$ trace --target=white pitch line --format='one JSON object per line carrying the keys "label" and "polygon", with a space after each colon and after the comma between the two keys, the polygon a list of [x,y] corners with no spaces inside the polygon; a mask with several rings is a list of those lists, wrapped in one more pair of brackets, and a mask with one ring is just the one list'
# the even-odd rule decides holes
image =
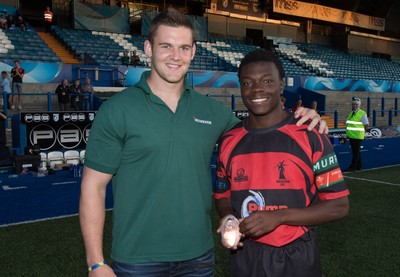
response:
{"label": "white pitch line", "polygon": [[[5,227],[20,225],[25,224],[41,222],[45,221],[61,219],[66,218],[77,216],[79,215],[77,212],[76,214],[72,214],[60,216],[54,217],[45,218],[34,220],[30,220],[21,222],[6,224],[0,225],[0,228]],[[111,211],[113,210],[111,207],[110,209],[106,209],[106,211]]]}
{"label": "white pitch line", "polygon": [[367,179],[363,178],[351,177],[347,175],[344,175],[345,178],[353,179],[358,180],[366,181],[368,182],[384,184],[389,185],[400,187],[400,184],[398,184],[386,182],[375,180]]}
{"label": "white pitch line", "polygon": [[54,219],[59,219],[71,217],[77,216],[79,214],[69,214],[71,215],[67,215],[55,217],[44,218],[35,220],[31,220],[20,222],[8,224],[0,225],[0,229],[2,227],[6,227],[18,225],[24,224],[33,223],[39,222],[46,221]]}
{"label": "white pitch line", "polygon": [[69,184],[74,184],[78,182],[76,181],[66,181],[68,182],[64,182],[52,183],[52,185],[56,185]]}
{"label": "white pitch line", "polygon": [[394,165],[390,165],[378,167],[368,169],[362,170],[363,172],[366,171],[378,170],[380,169],[389,168],[393,167],[400,166],[400,164],[396,164]]}

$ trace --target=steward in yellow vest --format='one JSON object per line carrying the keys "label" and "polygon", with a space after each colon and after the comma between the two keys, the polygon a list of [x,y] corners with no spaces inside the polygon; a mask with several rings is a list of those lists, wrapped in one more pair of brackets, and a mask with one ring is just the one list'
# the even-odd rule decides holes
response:
{"label": "steward in yellow vest", "polygon": [[346,135],[350,142],[352,150],[352,162],[348,169],[344,171],[360,171],[362,168],[362,163],[360,150],[362,141],[363,141],[365,134],[369,124],[368,118],[366,112],[360,109],[361,102],[362,101],[358,98],[353,97],[352,102],[352,110],[349,114],[346,121]]}

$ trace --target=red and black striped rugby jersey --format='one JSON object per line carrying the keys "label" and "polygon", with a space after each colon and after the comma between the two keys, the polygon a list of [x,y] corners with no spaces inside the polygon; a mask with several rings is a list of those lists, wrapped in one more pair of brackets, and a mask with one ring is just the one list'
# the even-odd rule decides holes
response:
{"label": "red and black striped rugby jersey", "polygon": [[[231,130],[222,136],[219,142],[217,161],[217,172],[214,197],[217,199],[230,198],[237,217],[242,218],[258,210],[272,210],[290,208],[305,208],[317,202],[346,196],[350,193],[345,185],[342,173],[332,146],[326,135],[320,135],[316,129],[308,132],[307,125],[296,126],[297,119],[290,115],[282,122],[272,127],[263,129],[252,129],[247,127],[247,119],[238,124]],[[297,226],[281,225],[272,232],[255,241],[279,247],[288,244],[303,235],[307,230],[307,226]]]}

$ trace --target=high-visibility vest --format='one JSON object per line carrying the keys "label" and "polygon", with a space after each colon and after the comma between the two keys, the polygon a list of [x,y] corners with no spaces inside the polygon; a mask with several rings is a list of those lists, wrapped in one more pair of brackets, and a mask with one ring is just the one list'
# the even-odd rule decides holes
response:
{"label": "high-visibility vest", "polygon": [[50,11],[45,11],[44,14],[44,20],[48,22],[52,22],[53,13]]}
{"label": "high-visibility vest", "polygon": [[358,111],[354,113],[352,110],[348,116],[346,122],[346,135],[348,138],[357,139],[364,139],[365,131],[364,125],[361,120],[361,119],[366,113],[366,112],[360,109]]}

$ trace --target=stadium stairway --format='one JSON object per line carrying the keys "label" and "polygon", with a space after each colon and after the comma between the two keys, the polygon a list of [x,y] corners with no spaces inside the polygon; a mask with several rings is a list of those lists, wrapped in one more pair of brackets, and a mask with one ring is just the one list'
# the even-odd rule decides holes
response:
{"label": "stadium stairway", "polygon": [[[334,129],[334,119],[332,118],[328,115],[321,115],[321,118],[324,119],[327,123],[328,128],[330,129]],[[346,127],[343,123],[339,121],[338,124],[338,128],[341,129],[345,129]]]}
{"label": "stadium stairway", "polygon": [[62,62],[70,64],[80,64],[80,61],[73,56],[64,46],[61,42],[56,39],[52,34],[48,33],[41,32],[37,32],[37,33],[56,54],[61,60]]}

